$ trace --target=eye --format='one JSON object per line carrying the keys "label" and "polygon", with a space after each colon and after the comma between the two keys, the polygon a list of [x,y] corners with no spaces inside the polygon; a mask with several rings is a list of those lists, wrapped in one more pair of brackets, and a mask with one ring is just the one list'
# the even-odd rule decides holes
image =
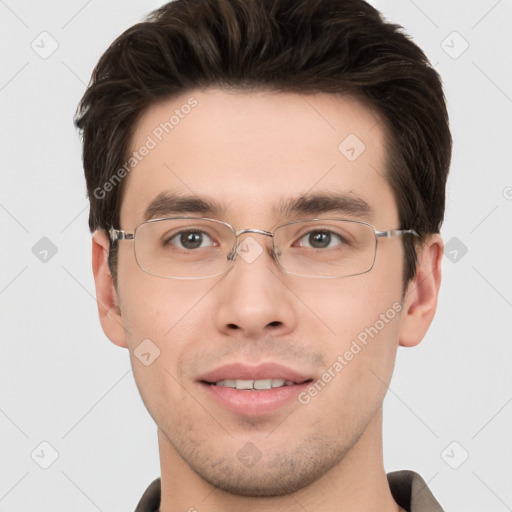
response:
{"label": "eye", "polygon": [[302,237],[301,237],[297,243],[298,246],[305,247],[309,247],[315,249],[323,249],[336,246],[344,243],[345,241],[341,236],[333,232],[333,231],[321,229],[308,232]]}
{"label": "eye", "polygon": [[205,247],[216,245],[213,241],[208,234],[203,231],[197,230],[188,230],[184,231],[181,231],[174,235],[169,239],[167,243],[171,245],[174,245],[181,249],[191,250],[200,248]]}

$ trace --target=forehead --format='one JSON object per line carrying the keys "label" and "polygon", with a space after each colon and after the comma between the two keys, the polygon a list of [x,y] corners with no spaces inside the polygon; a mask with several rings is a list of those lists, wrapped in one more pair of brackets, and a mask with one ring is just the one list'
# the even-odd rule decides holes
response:
{"label": "forehead", "polygon": [[258,218],[270,222],[282,204],[303,196],[339,193],[367,202],[379,216],[387,215],[392,223],[396,216],[396,207],[391,190],[385,179],[386,161],[384,127],[378,115],[353,97],[327,94],[301,94],[266,91],[241,92],[211,88],[204,90],[196,90],[149,107],[135,127],[130,154],[131,170],[127,175],[121,211],[121,224],[134,226],[143,221],[149,204],[162,194],[191,196],[214,201],[225,216],[236,215],[243,221]]}

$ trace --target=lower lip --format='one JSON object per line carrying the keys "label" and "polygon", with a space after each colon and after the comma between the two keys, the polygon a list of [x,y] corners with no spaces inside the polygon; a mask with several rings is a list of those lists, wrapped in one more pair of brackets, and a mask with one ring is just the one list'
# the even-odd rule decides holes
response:
{"label": "lower lip", "polygon": [[200,384],[207,393],[211,396],[222,406],[226,409],[237,414],[251,417],[255,417],[271,413],[293,400],[296,399],[298,394],[309,386],[310,382],[279,387],[266,390],[240,390],[228,387],[212,385],[201,382]]}

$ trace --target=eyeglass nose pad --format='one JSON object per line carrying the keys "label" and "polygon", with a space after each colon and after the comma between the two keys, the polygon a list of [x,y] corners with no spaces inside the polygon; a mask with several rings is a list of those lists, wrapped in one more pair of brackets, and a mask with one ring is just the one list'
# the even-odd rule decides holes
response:
{"label": "eyeglass nose pad", "polygon": [[[232,250],[228,253],[226,257],[228,262],[232,262],[236,257],[237,252],[238,248],[238,240]],[[275,259],[278,255],[278,252],[273,248],[272,250],[272,254]]]}

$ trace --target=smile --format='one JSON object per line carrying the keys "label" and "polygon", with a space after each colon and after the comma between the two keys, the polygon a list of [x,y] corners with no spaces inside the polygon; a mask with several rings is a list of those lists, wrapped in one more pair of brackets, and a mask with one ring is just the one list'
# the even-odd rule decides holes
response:
{"label": "smile", "polygon": [[285,386],[291,386],[297,383],[293,382],[293,381],[281,379],[260,379],[256,380],[238,379],[225,379],[211,384],[218,386],[227,387],[240,390],[267,390],[273,388],[277,388]]}
{"label": "smile", "polygon": [[304,373],[274,362],[268,362],[254,366],[238,363],[234,363],[221,366],[201,375],[197,381],[200,387],[210,400],[222,409],[236,415],[252,417],[262,416],[288,409],[297,403],[296,399],[299,393],[305,390],[312,381],[314,376],[310,373]]}

